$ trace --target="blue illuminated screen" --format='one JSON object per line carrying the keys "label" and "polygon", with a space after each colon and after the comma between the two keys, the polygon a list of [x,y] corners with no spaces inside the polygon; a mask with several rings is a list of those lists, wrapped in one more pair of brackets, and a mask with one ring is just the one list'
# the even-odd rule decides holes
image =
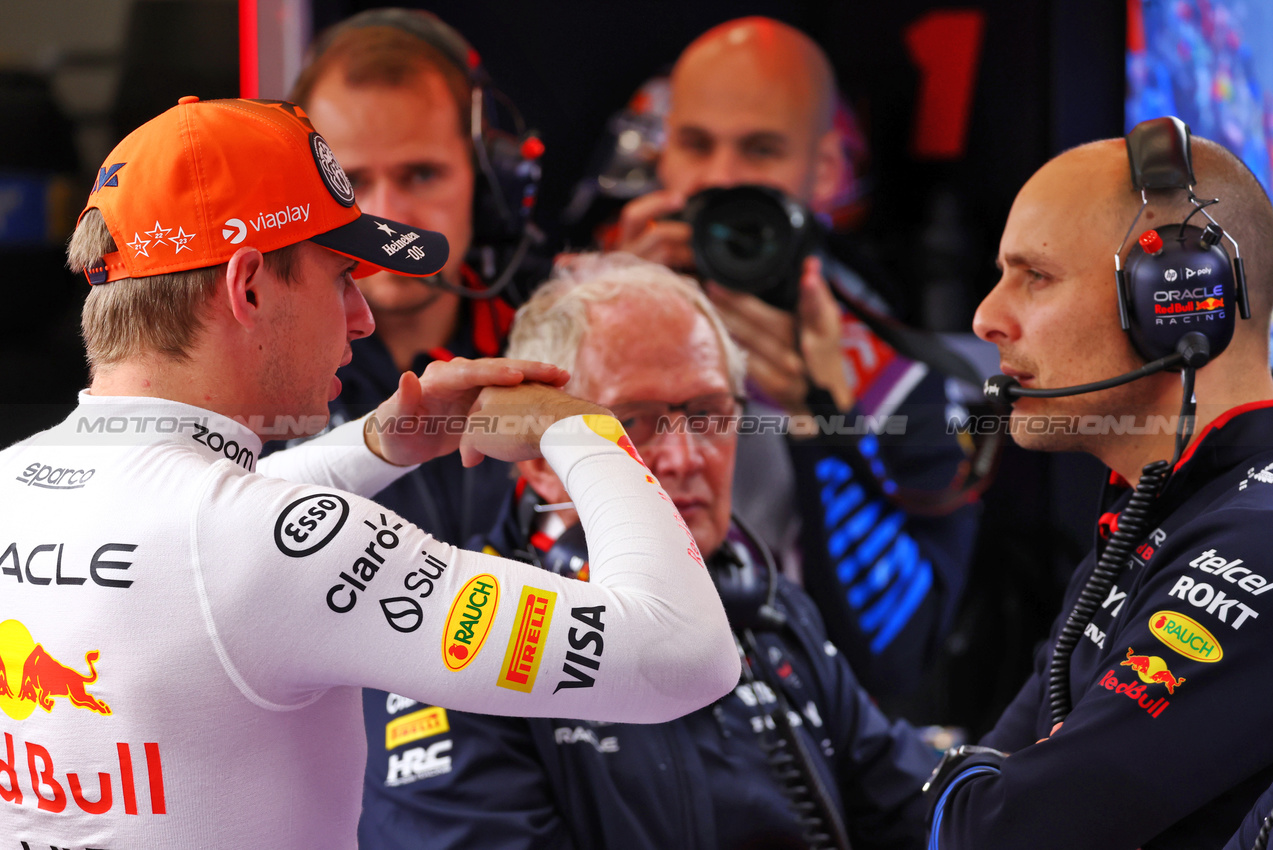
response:
{"label": "blue illuminated screen", "polygon": [[1271,187],[1270,143],[1273,139],[1273,4],[1265,0],[1129,0],[1125,122],[1127,131],[1140,121],[1164,115],[1176,115],[1186,122],[1195,134],[1220,142],[1244,160],[1268,192]]}

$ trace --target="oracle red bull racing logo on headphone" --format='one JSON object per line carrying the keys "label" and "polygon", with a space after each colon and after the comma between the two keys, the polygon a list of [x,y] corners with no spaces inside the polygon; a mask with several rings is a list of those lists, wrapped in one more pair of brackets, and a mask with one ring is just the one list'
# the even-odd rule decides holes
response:
{"label": "oracle red bull racing logo on headphone", "polygon": [[15,720],[26,719],[37,706],[51,714],[55,706],[54,698],[65,698],[73,706],[105,715],[113,714],[108,705],[88,692],[86,686],[97,681],[98,674],[95,666],[100,654],[97,649],[86,651],[84,658],[89,672],[85,675],[58,660],[39,643],[35,642],[27,628],[19,621],[10,619],[0,623],[0,710]]}
{"label": "oracle red bull racing logo on headphone", "polygon": [[[1177,290],[1162,290],[1154,293],[1155,304],[1153,306],[1156,324],[1210,320],[1224,318],[1223,286],[1219,285]],[[1195,273],[1193,269],[1186,269],[1190,276]]]}
{"label": "oracle red bull racing logo on headphone", "polygon": [[481,574],[470,579],[456,596],[449,610],[442,638],[442,656],[446,668],[451,671],[459,671],[471,664],[481,650],[491,629],[499,603],[500,589],[498,579],[492,574]]}

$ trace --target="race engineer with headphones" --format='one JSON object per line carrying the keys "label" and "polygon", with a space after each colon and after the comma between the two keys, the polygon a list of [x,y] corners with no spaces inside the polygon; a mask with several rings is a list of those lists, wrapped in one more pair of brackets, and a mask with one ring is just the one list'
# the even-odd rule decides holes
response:
{"label": "race engineer with headphones", "polygon": [[1269,317],[1273,299],[1273,208],[1254,176],[1236,157],[1213,142],[1195,138],[1174,118],[1141,123],[1123,140],[1099,141],[1064,153],[1041,168],[1018,194],[1007,220],[998,257],[1003,276],[976,313],[974,330],[999,348],[1003,373],[988,389],[1013,400],[1013,436],[1029,449],[1089,451],[1112,468],[1093,552],[1076,570],[1050,641],[1039,653],[1034,674],[982,743],[994,750],[950,752],[930,786],[933,848],[1108,848],[1112,850],[1220,847],[1273,777],[1273,744],[1259,684],[1273,676],[1273,611],[1262,597],[1273,587],[1267,528],[1273,517],[1273,388],[1268,362]]}
{"label": "race engineer with headphones", "polygon": [[[375,420],[424,422],[469,416],[467,432],[378,429],[361,420],[256,465],[262,437],[278,419],[324,417],[351,341],[372,332],[372,318],[352,276],[383,270],[418,275],[436,273],[448,256],[443,236],[359,211],[346,176],[302,111],[290,102],[186,99],[126,137],[106,159],[70,244],[70,262],[93,284],[82,314],[93,383],[64,423],[0,452],[0,660],[0,816],[9,842],[62,847],[354,847],[365,756],[360,687],[379,686],[471,710],[528,715],[560,712],[643,722],[663,721],[703,705],[736,685],[739,667],[724,612],[684,521],[610,415],[543,384],[512,387],[522,380],[562,384],[568,375],[544,364],[494,359],[433,364],[421,378],[407,372]],[[448,545],[364,497],[458,442],[469,463],[490,452],[509,461],[544,455],[566,482],[592,539],[593,586]],[[555,695],[546,687],[516,691],[496,687],[504,645],[515,627],[516,599],[531,589],[556,598],[564,615],[540,631],[544,658],[559,664],[569,650],[566,615],[572,607],[605,606],[609,654],[592,687]],[[518,411],[519,433],[498,427],[500,409]]]}
{"label": "race engineer with headphones", "polygon": [[[520,309],[510,337],[510,352],[570,366],[572,393],[613,406],[643,459],[682,512],[720,592],[746,664],[737,689],[712,706],[666,724],[602,724],[563,709],[555,719],[496,718],[419,705],[396,694],[367,709],[380,734],[371,740],[360,842],[367,848],[669,848],[823,847],[910,848],[922,846],[922,784],[937,757],[905,722],[889,723],[858,684],[844,657],[829,641],[811,598],[779,575],[767,549],[731,516],[736,417],[745,366],[714,308],[692,280],[626,254],[577,256]],[[612,650],[609,606],[563,608],[562,602],[523,597],[519,609],[527,626],[517,640],[495,647],[505,661],[498,684],[510,689],[542,688],[560,697],[589,688],[606,671]],[[584,534],[558,476],[541,461],[518,464],[523,477],[505,500],[499,523],[474,548],[526,560],[562,575],[594,581]],[[536,619],[551,614],[573,647],[564,660],[542,655]]]}
{"label": "race engineer with headphones", "polygon": [[[458,33],[429,12],[389,8],[363,11],[320,35],[290,97],[306,110],[346,170],[362,209],[445,234],[452,249],[447,264],[436,278],[425,280],[385,272],[364,278],[358,282],[376,321],[376,331],[352,344],[354,360],[341,368],[342,394],[330,405],[333,425],[363,415],[393,390],[402,370],[420,372],[435,359],[491,357],[501,352],[514,309],[505,301],[514,275],[521,273],[534,231],[530,221],[539,175],[540,141],[520,128],[500,129],[513,120],[495,105],[501,101],[474,52]],[[376,499],[442,539],[462,541],[485,530],[490,523],[489,499],[503,491],[511,472],[505,463],[488,462],[466,470],[452,454],[430,462],[386,488]]]}

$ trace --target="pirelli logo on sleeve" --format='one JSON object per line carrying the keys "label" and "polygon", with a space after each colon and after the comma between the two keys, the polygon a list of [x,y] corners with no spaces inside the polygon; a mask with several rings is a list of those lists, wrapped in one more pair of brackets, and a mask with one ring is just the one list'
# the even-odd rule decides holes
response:
{"label": "pirelli logo on sleeve", "polygon": [[499,687],[530,693],[534,686],[555,607],[556,593],[525,585],[516,611],[513,628],[497,683]]}
{"label": "pirelli logo on sleeve", "polygon": [[435,706],[423,709],[393,720],[386,724],[386,738],[385,747],[387,751],[421,739],[448,732],[449,725],[445,708]]}

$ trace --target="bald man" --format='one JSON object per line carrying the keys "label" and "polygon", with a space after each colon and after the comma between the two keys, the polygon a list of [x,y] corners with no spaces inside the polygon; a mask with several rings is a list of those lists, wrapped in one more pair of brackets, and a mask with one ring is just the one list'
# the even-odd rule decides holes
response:
{"label": "bald man", "polygon": [[[747,356],[751,413],[845,415],[848,423],[892,417],[902,433],[787,439],[757,429],[740,439],[735,507],[788,562],[802,563],[804,583],[819,605],[834,641],[843,648],[868,689],[882,698],[911,695],[929,670],[963,592],[977,520],[977,507],[953,501],[937,516],[886,494],[901,489],[937,493],[953,480],[964,456],[947,430],[944,376],[879,337],[852,312],[842,312],[835,298],[878,313],[888,312],[884,303],[855,272],[820,250],[804,266],[798,308],[793,314],[770,306],[759,299],[709,282],[705,288]],[[706,32],[687,47],[672,69],[666,148],[657,166],[663,188],[632,201],[621,211],[617,248],[685,270],[694,269],[689,223],[672,219],[690,196],[706,188],[758,184],[778,189],[820,213],[827,213],[846,166],[840,140],[832,125],[836,92],[834,74],[825,54],[807,34],[769,18],[750,17],[726,22]]]}
{"label": "bald man", "polygon": [[[1175,436],[1170,429],[1093,433],[1091,428],[1040,434],[1014,427],[1021,445],[1045,451],[1088,451],[1112,469],[1095,551],[1076,570],[1061,613],[1032,677],[983,743],[1012,755],[975,757],[946,774],[931,794],[938,799],[932,849],[1079,848],[1117,850],[1220,847],[1273,776],[1270,712],[1261,685],[1273,678],[1273,611],[1262,597],[1273,584],[1267,530],[1273,514],[1273,388],[1268,365],[1269,316],[1273,301],[1273,208],[1255,178],[1233,155],[1209,141],[1193,139],[1197,196],[1221,200],[1209,211],[1243,249],[1251,303],[1251,320],[1238,320],[1230,347],[1196,373],[1196,435],[1183,452],[1150,510],[1145,532],[1130,543],[1131,560],[1111,556],[1115,579],[1083,630],[1069,659],[1068,694],[1072,709],[1055,730],[1048,685],[1056,635],[1093,574],[1112,529],[1130,517],[1128,481],[1139,481],[1144,465],[1175,456]],[[999,348],[1002,371],[1030,389],[1058,388],[1112,377],[1145,364],[1120,324],[1110,251],[1126,231],[1142,200],[1131,184],[1126,146],[1122,139],[1094,143],[1060,155],[1037,172],[1019,193],[1008,218],[997,257],[1003,276],[976,313],[974,330]],[[1140,427],[1156,421],[1174,423],[1183,399],[1179,374],[1162,372],[1111,390],[1055,399],[1029,398],[1014,402],[1014,426],[1049,417],[1133,417]],[[1183,190],[1150,192],[1148,207],[1132,235],[1182,221],[1192,209]],[[1190,312],[1187,292],[1172,301]]]}

